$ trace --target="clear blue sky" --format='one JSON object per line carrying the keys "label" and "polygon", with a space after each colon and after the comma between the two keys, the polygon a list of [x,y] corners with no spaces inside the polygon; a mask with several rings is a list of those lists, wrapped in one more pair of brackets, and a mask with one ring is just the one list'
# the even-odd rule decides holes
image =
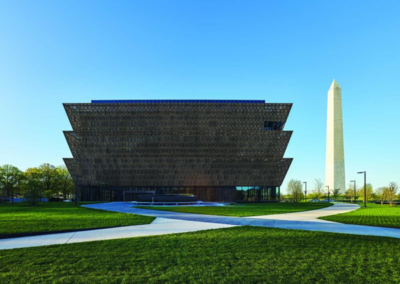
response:
{"label": "clear blue sky", "polygon": [[400,1],[231,1],[176,1],[150,0],[132,1],[29,1],[1,0],[0,5],[0,164],[10,163],[23,169],[46,162],[58,165],[63,163],[62,157],[72,157],[62,132],[72,129],[62,106],[62,102],[88,102],[92,99],[263,99],[271,103],[290,102],[294,105],[285,129],[295,130],[285,156],[295,158],[282,188],[292,178],[308,181],[311,190],[313,178],[324,179],[327,93],[334,78],[342,86],[346,169],[347,181],[356,178],[360,185],[363,178],[356,171],[368,170],[368,179],[375,187],[382,186],[393,180],[400,183],[400,129],[399,124],[400,86]]}

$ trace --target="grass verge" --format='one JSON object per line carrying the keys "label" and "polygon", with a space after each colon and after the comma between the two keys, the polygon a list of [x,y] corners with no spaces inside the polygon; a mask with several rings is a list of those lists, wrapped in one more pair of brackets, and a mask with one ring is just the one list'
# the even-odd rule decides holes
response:
{"label": "grass verge", "polygon": [[255,227],[236,227],[225,229],[213,230],[190,233],[62,245],[0,251],[0,283],[230,283],[372,283],[400,283],[399,265],[400,261],[400,240],[392,238],[362,236],[293,230],[274,229]]}
{"label": "grass verge", "polygon": [[97,210],[76,206],[72,203],[64,203],[58,202],[56,203],[43,203],[33,206],[26,204],[16,203],[13,205],[0,205],[0,237],[5,237],[18,234],[26,234],[59,231],[70,230],[87,229],[111,227],[133,225],[148,224],[152,222],[155,218],[144,216],[112,212]]}
{"label": "grass verge", "polygon": [[156,210],[177,212],[190,213],[225,216],[244,217],[267,215],[289,213],[291,213],[312,210],[324,208],[332,205],[332,203],[266,203],[252,204],[240,204],[221,206],[135,206],[135,208],[149,209]]}
{"label": "grass verge", "polygon": [[372,203],[367,203],[367,208],[362,207],[364,204],[360,204],[361,207],[357,210],[346,213],[323,217],[318,218],[320,219],[342,223],[352,224],[367,225],[374,226],[387,227],[400,228],[400,206],[391,207],[388,205],[384,205]]}

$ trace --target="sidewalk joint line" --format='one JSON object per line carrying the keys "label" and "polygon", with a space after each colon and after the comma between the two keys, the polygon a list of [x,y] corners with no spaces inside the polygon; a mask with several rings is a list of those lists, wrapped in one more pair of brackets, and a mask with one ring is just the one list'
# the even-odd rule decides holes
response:
{"label": "sidewalk joint line", "polygon": [[64,243],[67,244],[70,240],[77,232],[74,232],[70,237],[71,238],[67,238],[69,239]]}

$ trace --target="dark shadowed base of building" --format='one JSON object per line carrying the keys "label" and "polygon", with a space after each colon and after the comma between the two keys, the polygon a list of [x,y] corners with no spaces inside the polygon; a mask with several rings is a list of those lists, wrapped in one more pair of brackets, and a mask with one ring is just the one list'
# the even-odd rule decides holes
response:
{"label": "dark shadowed base of building", "polygon": [[263,186],[229,186],[207,187],[196,186],[186,187],[90,187],[88,186],[79,188],[79,194],[81,201],[137,201],[141,195],[161,194],[184,195],[192,195],[197,196],[198,200],[212,202],[233,202],[237,201],[246,202],[273,202],[279,200],[280,187],[272,186],[267,187]]}

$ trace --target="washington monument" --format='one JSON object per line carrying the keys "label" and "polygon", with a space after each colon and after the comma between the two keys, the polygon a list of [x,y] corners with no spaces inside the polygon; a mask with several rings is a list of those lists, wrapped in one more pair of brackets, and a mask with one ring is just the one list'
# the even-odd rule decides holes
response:
{"label": "washington monument", "polygon": [[325,185],[328,186],[331,193],[334,189],[338,189],[342,192],[346,191],[345,182],[345,168],[344,151],[343,130],[342,107],[342,103],[341,88],[337,82],[334,79],[328,92],[327,123],[326,155],[326,162]]}

